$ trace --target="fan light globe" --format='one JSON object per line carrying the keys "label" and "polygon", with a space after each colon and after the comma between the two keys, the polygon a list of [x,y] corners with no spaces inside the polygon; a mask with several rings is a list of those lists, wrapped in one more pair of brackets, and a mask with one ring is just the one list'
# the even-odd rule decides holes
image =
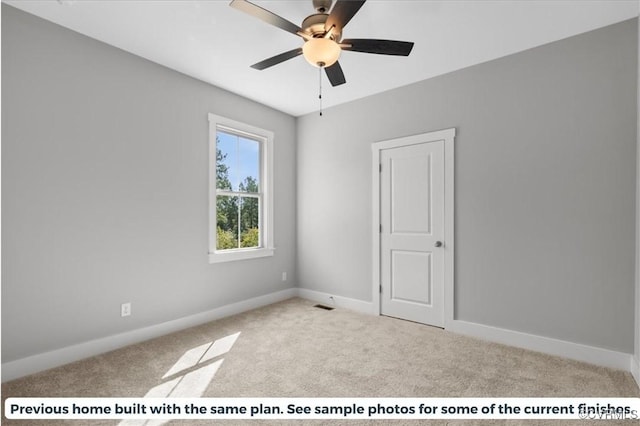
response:
{"label": "fan light globe", "polygon": [[329,67],[337,61],[341,53],[341,49],[339,45],[331,39],[323,38],[313,38],[304,43],[302,48],[305,59],[314,66],[319,67]]}

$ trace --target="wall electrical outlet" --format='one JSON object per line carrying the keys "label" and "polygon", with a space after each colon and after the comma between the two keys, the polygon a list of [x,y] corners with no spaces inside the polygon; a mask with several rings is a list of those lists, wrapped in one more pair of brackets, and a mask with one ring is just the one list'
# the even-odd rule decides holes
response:
{"label": "wall electrical outlet", "polygon": [[287,281],[287,272],[282,272],[282,281]]}
{"label": "wall electrical outlet", "polygon": [[129,302],[125,303],[124,302],[121,306],[121,317],[131,316],[131,303]]}

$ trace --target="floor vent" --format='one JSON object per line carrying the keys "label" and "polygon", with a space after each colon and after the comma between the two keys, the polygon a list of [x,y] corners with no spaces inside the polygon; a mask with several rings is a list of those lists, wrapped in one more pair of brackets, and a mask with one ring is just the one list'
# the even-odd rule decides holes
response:
{"label": "floor vent", "polygon": [[318,308],[322,309],[327,310],[329,311],[335,309],[332,307],[326,306],[324,305],[318,304],[313,306],[316,308]]}

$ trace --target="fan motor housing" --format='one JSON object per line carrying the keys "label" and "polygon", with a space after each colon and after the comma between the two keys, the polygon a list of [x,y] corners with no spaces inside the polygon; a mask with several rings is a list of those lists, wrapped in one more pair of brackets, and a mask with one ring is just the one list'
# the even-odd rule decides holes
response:
{"label": "fan motor housing", "polygon": [[[327,32],[325,28],[325,23],[329,15],[325,13],[318,13],[309,16],[303,20],[301,27],[305,33],[315,38],[324,37]],[[334,28],[334,30],[329,38],[334,41],[339,42],[341,37],[341,33]]]}

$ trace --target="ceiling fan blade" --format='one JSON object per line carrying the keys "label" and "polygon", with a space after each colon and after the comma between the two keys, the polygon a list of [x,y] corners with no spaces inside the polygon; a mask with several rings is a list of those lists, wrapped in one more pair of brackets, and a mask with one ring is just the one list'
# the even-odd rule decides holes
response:
{"label": "ceiling fan blade", "polygon": [[413,42],[373,39],[345,39],[340,42],[341,45],[347,44],[352,46],[350,47],[343,47],[344,50],[359,52],[390,55],[405,56],[409,55],[414,45]]}
{"label": "ceiling fan blade", "polygon": [[330,14],[325,23],[325,30],[328,31],[334,26],[341,31],[359,10],[365,2],[367,0],[338,0],[331,11]]}
{"label": "ceiling fan blade", "polygon": [[335,62],[334,64],[329,67],[325,67],[325,71],[328,78],[332,86],[337,86],[346,83],[345,77],[339,62]]}
{"label": "ceiling fan blade", "polygon": [[245,0],[232,0],[230,6],[238,10],[242,11],[259,19],[267,23],[275,26],[288,32],[298,35],[297,33],[303,31],[300,27],[285,19],[263,8]]}
{"label": "ceiling fan blade", "polygon": [[264,60],[255,64],[250,67],[258,70],[262,70],[278,64],[287,60],[293,58],[302,54],[302,48],[298,48],[291,50],[272,57]]}

